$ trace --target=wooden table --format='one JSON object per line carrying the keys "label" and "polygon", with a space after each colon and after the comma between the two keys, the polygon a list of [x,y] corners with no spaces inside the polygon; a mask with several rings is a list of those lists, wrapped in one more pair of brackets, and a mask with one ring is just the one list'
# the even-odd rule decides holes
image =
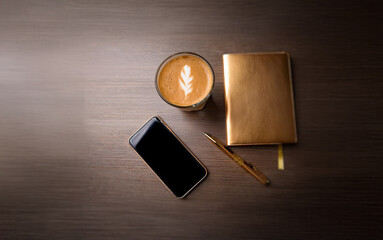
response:
{"label": "wooden table", "polygon": [[[318,1],[191,1],[58,1],[44,0],[26,1],[4,0],[0,2],[0,239],[382,239],[383,129],[383,54],[382,40],[383,4],[378,1]],[[203,136],[202,132],[207,131],[221,139],[225,140],[225,125],[222,54],[229,53],[287,51],[292,55],[299,144],[285,146],[285,171],[277,170],[277,148],[273,146],[235,147],[235,151],[264,172],[272,180],[272,186],[265,187],[238,167]],[[184,200],[176,200],[128,145],[128,138],[152,115],[160,115],[207,167],[210,173],[207,179]],[[211,63],[216,75],[215,90],[205,110],[193,113],[183,112],[164,103],[154,89],[154,75],[163,58],[180,51],[198,52]]]}

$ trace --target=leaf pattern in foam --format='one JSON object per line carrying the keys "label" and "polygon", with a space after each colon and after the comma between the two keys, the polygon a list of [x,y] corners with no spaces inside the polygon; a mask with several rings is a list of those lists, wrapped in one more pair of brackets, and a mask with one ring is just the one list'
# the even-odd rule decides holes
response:
{"label": "leaf pattern in foam", "polygon": [[181,71],[181,78],[179,78],[179,82],[181,87],[183,90],[185,94],[185,98],[186,98],[188,94],[192,92],[193,88],[192,85],[192,81],[194,77],[192,76],[191,75],[191,70],[190,66],[186,65],[185,65]]}

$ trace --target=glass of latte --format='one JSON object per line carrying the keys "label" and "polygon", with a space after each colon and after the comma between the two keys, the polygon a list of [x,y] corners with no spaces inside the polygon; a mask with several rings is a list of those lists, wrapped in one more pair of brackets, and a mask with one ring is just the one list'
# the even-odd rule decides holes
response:
{"label": "glass of latte", "polygon": [[164,101],[173,106],[188,111],[195,111],[203,109],[208,99],[212,92],[214,84],[214,73],[212,68],[208,62],[202,57],[194,53],[186,52],[181,52],[170,56],[162,62],[157,71],[155,79],[155,83],[156,89],[159,95]]}

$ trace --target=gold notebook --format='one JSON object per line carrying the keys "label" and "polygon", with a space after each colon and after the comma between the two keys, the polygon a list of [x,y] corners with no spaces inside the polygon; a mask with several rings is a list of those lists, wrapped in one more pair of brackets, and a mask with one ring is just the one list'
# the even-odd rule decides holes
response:
{"label": "gold notebook", "polygon": [[276,53],[227,54],[223,54],[225,93],[226,115],[227,145],[231,146],[236,145],[256,145],[290,143],[296,143],[297,139],[292,82],[291,75],[290,58],[287,52],[278,52]]}

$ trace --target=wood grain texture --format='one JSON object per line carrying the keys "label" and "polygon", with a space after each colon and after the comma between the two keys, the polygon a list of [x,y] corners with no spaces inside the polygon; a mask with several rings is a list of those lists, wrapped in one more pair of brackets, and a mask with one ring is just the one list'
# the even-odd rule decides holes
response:
{"label": "wood grain texture", "polygon": [[[383,112],[382,4],[378,1],[271,1],[99,1],[73,0],[61,1],[39,0],[30,1],[2,0],[0,4],[0,239],[383,239],[381,227],[383,214],[382,194]],[[239,168],[204,137],[202,132],[206,131],[223,140],[225,135],[222,53],[288,51],[292,57],[299,144],[285,146],[285,171],[277,171],[277,147],[235,147],[236,152],[264,172],[272,182],[271,187],[265,187]],[[184,200],[176,200],[158,180],[128,145],[128,138],[152,115],[160,115],[209,169],[209,177]],[[191,51],[202,55],[211,63],[216,75],[215,90],[205,110],[193,113],[183,112],[164,103],[154,89],[154,76],[158,66],[167,56],[179,51]]]}

